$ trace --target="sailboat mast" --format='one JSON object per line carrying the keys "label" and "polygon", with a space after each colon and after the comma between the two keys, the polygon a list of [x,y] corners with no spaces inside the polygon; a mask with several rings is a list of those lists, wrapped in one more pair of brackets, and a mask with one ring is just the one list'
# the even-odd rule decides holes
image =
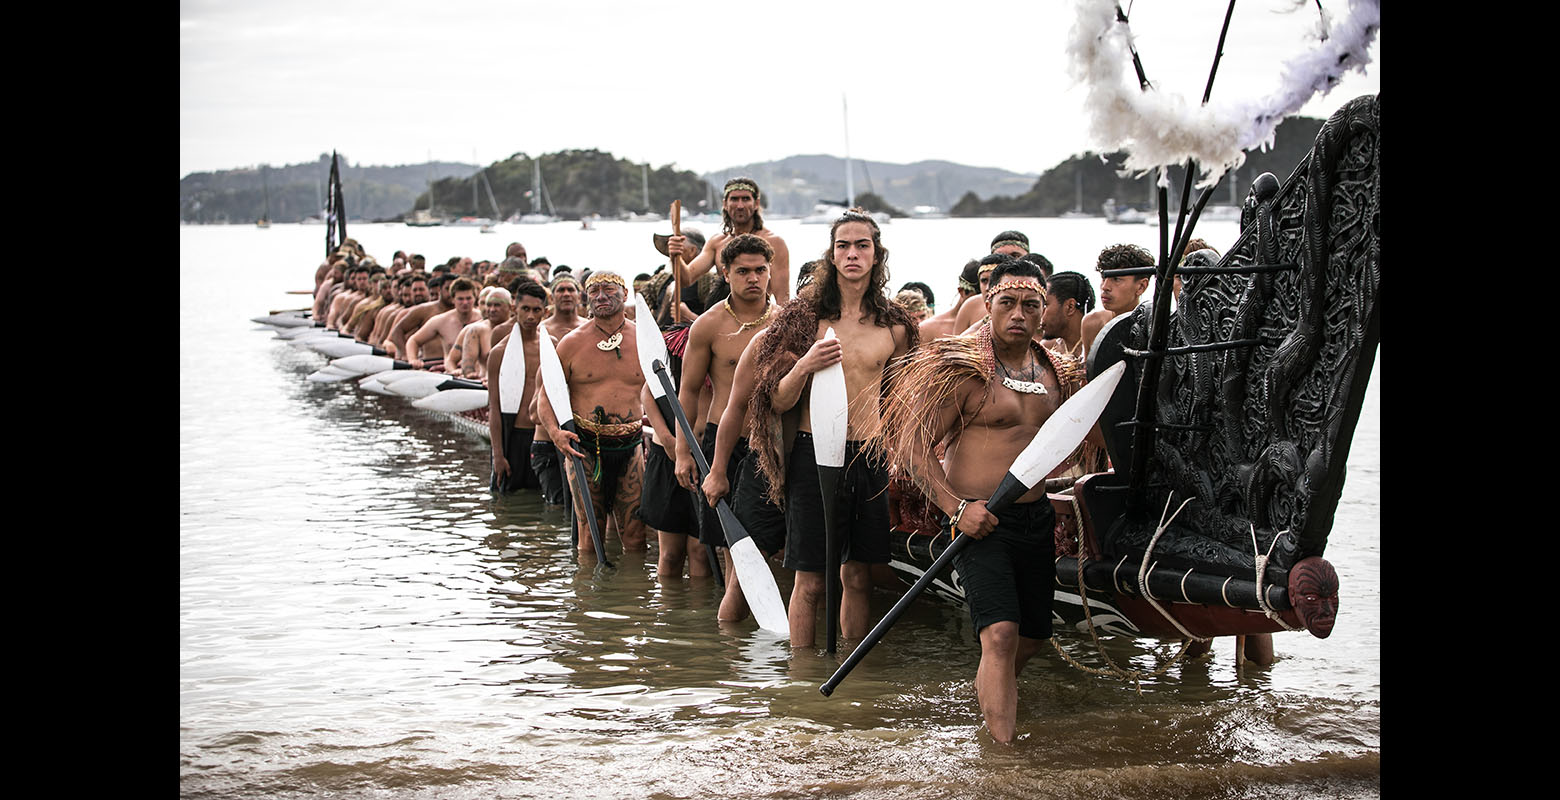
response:
{"label": "sailboat mast", "polygon": [[854,207],[854,192],[852,164],[850,154],[848,124],[848,104],[846,95],[842,92],[842,114],[844,122],[845,152],[847,208]]}

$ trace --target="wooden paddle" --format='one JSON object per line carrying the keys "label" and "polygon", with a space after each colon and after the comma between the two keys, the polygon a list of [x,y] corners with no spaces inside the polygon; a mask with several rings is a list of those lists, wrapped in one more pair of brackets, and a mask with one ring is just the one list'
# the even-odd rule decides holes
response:
{"label": "wooden paddle", "polygon": [[[986,504],[987,511],[996,512],[1013,503],[1029,491],[1069,455],[1086,436],[1113,393],[1125,370],[1125,362],[1120,362],[1105,371],[1061,405],[1039,429],[1027,447],[1019,454]],[[955,534],[953,541],[905,594],[876,625],[819,690],[825,696],[830,696],[835,688],[897,621],[911,602],[918,597],[972,540],[970,536]],[[1038,535],[1051,536],[1052,531],[1042,531]]]}
{"label": "wooden paddle", "polygon": [[[680,324],[682,320],[680,299],[682,291],[682,285],[684,264],[680,249],[672,258],[673,278],[673,295],[671,299],[673,314],[673,325]],[[680,199],[672,201],[669,214],[672,224],[674,236],[680,236]]]}

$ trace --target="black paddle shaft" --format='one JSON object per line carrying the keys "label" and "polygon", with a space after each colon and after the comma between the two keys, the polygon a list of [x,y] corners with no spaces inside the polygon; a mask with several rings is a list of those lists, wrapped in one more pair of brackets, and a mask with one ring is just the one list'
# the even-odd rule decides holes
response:
{"label": "black paddle shaft", "polygon": [[[691,425],[679,400],[674,392],[671,380],[665,367],[659,359],[653,359],[652,366],[662,385],[668,403],[679,427],[688,443],[698,469],[701,480],[710,473],[709,465],[695,437]],[[734,513],[719,513],[728,546],[749,535],[736,519]],[[718,512],[727,512],[727,503],[724,497],[717,501]],[[721,574],[717,568],[716,575]]]}
{"label": "black paddle shaft", "polygon": [[[905,594],[876,625],[827,681],[819,687],[824,696],[831,696],[833,691],[897,621],[909,606],[953,560],[972,539],[967,535],[957,535],[956,531],[951,543]],[[994,513],[1010,505],[1032,488],[1025,485],[1010,473],[1006,474],[986,505],[987,510]]]}
{"label": "black paddle shaft", "polygon": [[[594,513],[593,498],[583,467],[583,460],[576,455],[568,454],[574,464],[576,490],[585,514],[598,561],[608,567],[613,566],[607,558],[605,553],[604,538]],[[576,434],[574,421],[571,420],[561,426],[563,430]]]}
{"label": "black paddle shaft", "polygon": [[840,480],[844,468],[818,464],[817,469],[819,477],[821,501],[823,508],[825,528],[825,582],[826,652],[831,654],[836,653],[840,626],[839,622],[843,588],[840,577],[841,527],[836,515],[839,511]]}

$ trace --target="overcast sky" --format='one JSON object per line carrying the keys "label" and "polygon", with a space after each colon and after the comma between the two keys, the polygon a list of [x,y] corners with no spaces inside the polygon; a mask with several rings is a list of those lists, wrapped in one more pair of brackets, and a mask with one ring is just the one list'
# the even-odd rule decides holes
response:
{"label": "overcast sky", "polygon": [[[848,97],[850,156],[901,164],[931,158],[1037,174],[1082,151],[1106,149],[1088,140],[1080,88],[1069,79],[1065,46],[1074,15],[1071,0],[919,2],[785,0],[775,3],[585,1],[363,0],[266,0],[254,3],[180,0],[180,173],[305,162],[334,148],[358,164],[394,165],[437,160],[489,163],[521,151],[533,154],[594,147],[628,159],[704,172],[796,154],[847,155],[841,93]],[[1212,96],[1217,99],[1264,97],[1276,89],[1282,61],[1313,46],[1306,36],[1316,25],[1315,0],[1244,0],[1237,4]],[[1128,12],[1148,76],[1161,90],[1200,100],[1227,0],[1136,0]],[[1368,67],[1301,111],[1323,118],[1352,98],[1380,91],[1380,35]],[[1345,0],[1323,0],[1335,18],[1347,13]]]}

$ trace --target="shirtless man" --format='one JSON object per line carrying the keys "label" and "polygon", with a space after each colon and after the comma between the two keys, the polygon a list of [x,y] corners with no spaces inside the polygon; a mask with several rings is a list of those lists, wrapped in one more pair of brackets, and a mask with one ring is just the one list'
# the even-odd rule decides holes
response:
{"label": "shirtless man", "polygon": [[[415,275],[405,275],[397,280],[397,302],[385,306],[376,315],[373,329],[366,341],[373,346],[381,346],[390,333],[394,323],[401,315],[415,304],[426,301],[426,281]],[[417,300],[418,295],[414,289],[414,280],[421,291],[422,301]]]}
{"label": "shirtless man", "polygon": [[[989,255],[1004,255],[1017,258],[1030,253],[1029,238],[1024,234],[1015,230],[1005,230],[994,236],[989,247]],[[955,331],[962,332],[981,320],[988,313],[982,296],[976,296],[973,300],[969,301],[958,316],[954,327]],[[986,291],[988,285],[983,281],[979,287],[982,294]],[[988,266],[985,273],[989,274],[988,262],[982,260],[982,266]]]}
{"label": "shirtless man", "polygon": [[[1150,280],[1149,275],[1101,277],[1099,297],[1102,308],[1086,315],[1081,323],[1081,331],[1086,354],[1091,351],[1095,338],[1106,322],[1118,315],[1130,313],[1140,304],[1142,296],[1148,288]],[[1143,247],[1131,244],[1119,244],[1104,248],[1097,258],[1097,269],[1102,272],[1115,269],[1145,267],[1154,267],[1155,258]]]}
{"label": "shirtless man", "polygon": [[[916,353],[899,376],[905,388],[888,402],[881,435],[873,441],[873,452],[883,454],[943,511],[942,527],[953,521],[959,533],[974,540],[954,558],[982,649],[975,685],[988,732],[1000,743],[1014,739],[1017,707],[1017,673],[1052,633],[1054,515],[1043,481],[996,517],[984,506],[1015,459],[1063,400],[1079,387],[1072,379],[1064,385],[1053,354],[1033,342],[1045,299],[1040,269],[1017,259],[997,267],[986,298],[992,315],[973,335],[937,340]],[[949,436],[944,463],[935,458],[934,447]]]}
{"label": "shirtless man", "polygon": [[399,322],[416,307],[429,302],[430,298],[427,279],[421,273],[412,273],[405,276],[407,294],[403,296],[402,307],[392,313],[383,329],[375,332],[371,337],[369,343],[376,346],[386,347],[392,333]]}
{"label": "shirtless man", "polygon": [[[531,412],[531,404],[540,383],[540,355],[538,335],[546,303],[546,292],[538,283],[524,282],[516,288],[515,316],[510,333],[493,346],[487,358],[489,401],[489,420],[493,470],[490,490],[506,494],[524,488],[542,488],[536,473],[531,466],[531,454],[535,436],[536,421]],[[511,413],[502,413],[499,383],[505,351],[512,346],[523,347],[526,370],[523,393],[517,409]]]}
{"label": "shirtless man", "polygon": [[509,291],[501,287],[490,287],[483,290],[480,310],[481,316],[478,320],[462,328],[450,356],[458,363],[458,376],[481,380],[486,376],[488,358],[493,340],[492,335],[497,326],[509,321],[512,315],[513,303]]}
{"label": "shirtless man", "polygon": [[979,295],[978,278],[979,260],[972,259],[966,263],[960,274],[957,287],[957,295],[958,299],[952,307],[921,322],[919,327],[921,341],[925,342],[956,334],[955,324],[959,311],[973,298]]}
{"label": "shirtless man", "polygon": [[345,315],[344,330],[358,341],[366,341],[373,329],[379,309],[395,304],[397,293],[394,280],[385,272],[371,273],[368,296],[353,306],[349,314]]}
{"label": "shirtless man", "polygon": [[[591,322],[563,336],[555,348],[567,382],[578,434],[562,430],[545,392],[538,394],[541,424],[557,449],[571,458],[565,465],[570,481],[575,480],[575,468],[583,467],[590,497],[574,497],[575,519],[584,519],[583,502],[591,502],[605,536],[608,513],[614,521],[625,551],[646,551],[645,525],[635,514],[640,503],[643,460],[638,450],[642,439],[640,390],[646,382],[637,358],[636,332],[624,314],[628,291],[626,281],[614,272],[597,270],[586,280],[585,293],[592,310]],[[577,542],[580,554],[595,554],[591,537],[582,530]]]}
{"label": "shirtless man", "polygon": [[[765,227],[762,220],[759,188],[753,180],[741,176],[727,181],[723,189],[722,210],[723,223],[722,232],[709,239],[701,250],[696,250],[685,236],[673,236],[668,240],[667,253],[671,256],[681,252],[686,261],[679,290],[692,286],[716,264],[717,257],[731,238],[745,233],[763,237],[771,246],[775,254],[771,261],[771,291],[783,306],[791,297],[788,249],[783,239]],[[709,298],[710,307],[724,296],[718,291]]]}
{"label": "shirtless man", "polygon": [[579,315],[581,296],[579,281],[571,275],[563,274],[554,279],[551,286],[553,313],[543,323],[546,330],[555,339],[560,339],[585,323],[586,319]]}
{"label": "shirtless man", "polygon": [[[701,447],[707,460],[713,458],[717,444],[720,421],[729,402],[737,363],[753,337],[768,324],[776,307],[769,295],[771,261],[775,252],[766,239],[747,233],[728,238],[716,264],[732,291],[719,305],[704,312],[689,329],[678,396],[684,409],[698,409],[706,376],[712,384],[710,405],[703,415],[707,421],[701,435]],[[717,618],[732,622],[743,619],[749,612],[728,550],[725,556],[726,591]],[[690,491],[703,490],[687,437],[676,438],[676,470],[678,483]],[[699,540],[706,547],[726,547],[726,538],[712,503],[700,502]],[[784,540],[778,537],[753,535],[754,543],[767,557],[783,548]],[[735,484],[746,447],[725,459],[727,483]]]}
{"label": "shirtless man", "polygon": [[390,347],[385,348],[394,352],[399,359],[408,360],[407,355],[417,355],[422,359],[439,358],[444,354],[437,343],[431,342],[424,345],[420,353],[412,353],[407,345],[407,339],[421,328],[426,321],[436,315],[453,309],[454,305],[450,299],[449,280],[443,277],[436,276],[427,280],[426,285],[432,298],[427,302],[413,307],[396,323],[389,337]]}
{"label": "shirtless man", "polygon": [[367,296],[369,285],[369,268],[360,264],[346,270],[345,288],[330,300],[325,320],[327,329],[341,330],[346,320],[346,312],[359,301]]}
{"label": "shirtless man", "polygon": [[[796,572],[789,608],[790,639],[793,649],[813,646],[818,606],[825,588],[825,529],[808,402],[804,401],[813,373],[832,364],[843,364],[848,400],[846,470],[841,474],[842,507],[854,510],[851,519],[838,521],[845,529],[840,578],[843,585],[840,628],[845,637],[858,639],[868,632],[871,565],[889,560],[887,472],[881,460],[861,456],[861,444],[879,431],[879,405],[889,383],[890,365],[918,344],[918,331],[902,308],[885,297],[887,252],[876,222],[861,209],[851,209],[831,225],[829,249],[814,273],[814,286],[787,305],[773,320],[755,357],[759,373],[751,401],[751,447],[760,454],[760,466],[769,485],[771,501],[784,507],[787,531],[784,566]],[[788,449],[780,440],[795,419],[797,432]],[[829,327],[834,328],[837,339],[821,339]]]}
{"label": "shirtless man", "polygon": [[462,328],[478,319],[479,313],[475,307],[477,290],[475,284],[465,278],[457,278],[449,284],[450,310],[431,316],[406,342],[407,356],[405,360],[415,369],[423,369],[425,361],[421,356],[423,346],[436,342],[442,349],[438,351],[444,362],[444,371],[454,374],[459,368],[459,363],[451,359],[451,351]]}
{"label": "shirtless man", "polygon": [[1078,272],[1068,271],[1053,274],[1046,282],[1045,304],[1040,324],[1040,336],[1044,346],[1072,356],[1082,356],[1083,350],[1082,320],[1095,306],[1094,292],[1086,277]]}
{"label": "shirtless man", "polygon": [[999,265],[1015,259],[1011,255],[994,253],[979,259],[977,270],[977,284],[981,294],[967,301],[956,316],[954,331],[961,334],[967,332],[980,323],[988,312],[983,297],[990,284],[990,277],[994,269]]}

